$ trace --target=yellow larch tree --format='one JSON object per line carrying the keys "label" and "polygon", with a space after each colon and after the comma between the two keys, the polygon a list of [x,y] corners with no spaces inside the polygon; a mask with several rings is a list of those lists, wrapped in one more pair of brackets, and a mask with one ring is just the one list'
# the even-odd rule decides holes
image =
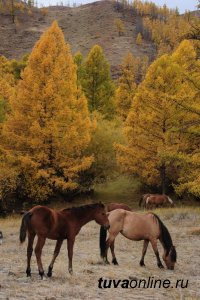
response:
{"label": "yellow larch tree", "polygon": [[115,96],[116,109],[118,113],[122,118],[124,120],[125,120],[129,112],[133,98],[135,94],[137,85],[136,86],[135,80],[136,82],[135,74],[136,76],[137,67],[136,62],[132,54],[129,52],[125,57],[123,61],[122,60],[121,71],[121,75],[119,79],[119,83]]}
{"label": "yellow larch tree", "polygon": [[[139,87],[125,125],[125,134],[127,138],[127,145],[117,145],[117,158],[119,163],[125,171],[131,174],[137,174],[144,183],[151,185],[156,185],[160,187],[160,191],[166,193],[169,185],[178,183],[182,176],[187,183],[187,178],[183,173],[185,169],[183,165],[190,157],[191,153],[194,153],[193,160],[196,161],[199,152],[198,148],[199,124],[198,116],[194,111],[184,109],[195,105],[196,93],[191,83],[186,76],[194,70],[195,52],[194,48],[192,44],[184,45],[182,43],[173,56],[165,55],[156,60],[150,67],[144,80]],[[196,174],[197,170],[192,164],[191,167]],[[188,175],[193,173],[188,171]]]}
{"label": "yellow larch tree", "polygon": [[[9,111],[9,100],[11,96],[14,96],[15,90],[15,81],[9,61],[5,57],[1,56],[0,59],[0,140],[2,140],[2,127],[7,115]],[[0,210],[5,208],[5,199],[8,195],[9,192],[13,191],[16,187],[16,171],[7,167],[11,163],[9,159],[5,156],[4,152],[0,149],[0,170],[1,168],[0,177]]]}
{"label": "yellow larch tree", "polygon": [[114,20],[114,24],[117,30],[119,36],[120,36],[124,35],[125,31],[125,27],[123,21],[120,19],[118,18]]}
{"label": "yellow larch tree", "polygon": [[187,142],[187,146],[185,152],[179,153],[180,175],[174,189],[180,194],[185,192],[200,197],[200,71],[200,60],[198,55],[199,47],[199,42],[184,40],[172,56],[174,61],[175,61],[181,66],[180,75],[183,79],[182,88],[176,98],[172,100],[183,110],[183,118],[181,121],[181,126],[180,130],[183,132]]}
{"label": "yellow larch tree", "polygon": [[141,45],[142,43],[142,37],[141,33],[138,33],[137,37],[136,38],[136,43],[137,45]]}
{"label": "yellow larch tree", "polygon": [[10,61],[5,58],[6,57],[1,56],[0,59],[0,123],[3,122],[4,118],[5,118],[6,108],[8,108],[9,104],[9,98],[14,94],[15,88],[15,79],[12,70],[11,66]]}
{"label": "yellow larch tree", "polygon": [[6,154],[11,157],[18,172],[18,191],[21,197],[37,200],[44,200],[58,192],[64,193],[78,188],[78,178],[80,172],[90,167],[93,159],[84,155],[84,152],[90,141],[90,131],[91,125],[87,106],[87,102],[83,94],[77,86],[76,68],[71,55],[69,47],[65,42],[63,33],[56,22],[53,22],[52,26],[45,32],[35,46],[29,58],[27,66],[24,70],[22,78],[17,87],[16,96],[11,99],[11,113],[7,119],[3,128],[3,138],[1,142],[1,146]]}
{"label": "yellow larch tree", "polygon": [[89,108],[91,112],[97,111],[103,114],[106,118],[111,119],[113,116],[115,109],[113,98],[115,90],[115,87],[111,79],[110,66],[105,56],[102,48],[98,45],[94,45],[90,51],[84,63],[83,70],[83,77],[81,81],[82,87],[86,97],[88,101]]}

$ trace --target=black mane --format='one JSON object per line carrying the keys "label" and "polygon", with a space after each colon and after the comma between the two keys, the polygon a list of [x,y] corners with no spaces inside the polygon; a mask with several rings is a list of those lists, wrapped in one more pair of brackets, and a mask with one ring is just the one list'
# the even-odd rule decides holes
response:
{"label": "black mane", "polygon": [[172,246],[171,249],[170,253],[170,257],[172,261],[176,262],[177,258],[177,255],[176,250],[174,246]]}
{"label": "black mane", "polygon": [[84,210],[99,208],[105,208],[104,204],[100,203],[96,203],[92,204],[89,204],[76,207],[74,207],[63,209],[63,211],[67,211],[66,210],[76,213],[80,213],[86,211]]}
{"label": "black mane", "polygon": [[[173,247],[172,239],[169,232],[167,228],[156,214],[153,213],[154,217],[155,216],[159,223],[161,233],[161,237],[164,247],[166,251],[166,255],[168,255],[169,253],[170,252],[170,256],[173,261],[176,261],[176,251],[174,245]],[[172,250],[171,253],[170,250],[171,250]]]}

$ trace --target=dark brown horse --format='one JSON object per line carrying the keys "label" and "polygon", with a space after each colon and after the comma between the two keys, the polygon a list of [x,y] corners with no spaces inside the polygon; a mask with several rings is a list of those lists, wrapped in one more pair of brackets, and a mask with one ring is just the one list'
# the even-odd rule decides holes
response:
{"label": "dark brown horse", "polygon": [[34,239],[36,235],[38,237],[35,249],[35,253],[37,261],[39,273],[42,279],[44,274],[41,258],[42,249],[45,243],[46,238],[57,241],[52,260],[49,266],[47,275],[51,278],[54,263],[60,251],[61,246],[64,240],[67,239],[67,243],[69,264],[68,269],[71,275],[73,271],[72,266],[73,248],[76,236],[79,232],[82,226],[91,221],[94,220],[106,229],[109,229],[109,223],[104,204],[98,203],[97,204],[93,204],[56,211],[44,206],[35,206],[28,212],[23,217],[20,230],[20,242],[23,243],[26,238],[26,232],[28,231],[27,263],[27,268],[26,270],[27,276],[31,276],[31,271],[30,264],[33,248]]}
{"label": "dark brown horse", "polygon": [[107,205],[107,210],[108,212],[112,211],[116,209],[120,209],[119,208],[129,211],[133,210],[129,207],[129,206],[123,203],[111,203]]}
{"label": "dark brown horse", "polygon": [[159,256],[157,245],[157,239],[159,239],[164,249],[163,259],[168,269],[173,269],[176,261],[176,251],[173,245],[171,237],[168,230],[158,216],[152,213],[142,214],[126,211],[122,209],[118,209],[108,213],[107,212],[110,225],[109,236],[106,241],[106,235],[107,231],[100,230],[100,244],[101,256],[105,263],[109,263],[107,259],[107,254],[109,246],[111,248],[112,258],[112,264],[118,264],[115,254],[114,249],[114,245],[115,239],[119,233],[131,240],[137,241],[144,240],[142,255],[140,262],[140,266],[145,266],[144,259],[149,242],[151,243],[153,249],[157,259],[157,264],[159,268],[163,268],[163,266]]}

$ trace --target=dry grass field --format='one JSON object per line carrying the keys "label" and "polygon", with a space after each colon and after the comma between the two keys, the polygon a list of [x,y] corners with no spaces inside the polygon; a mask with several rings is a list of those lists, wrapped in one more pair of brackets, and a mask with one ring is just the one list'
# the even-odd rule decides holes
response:
{"label": "dry grass field", "polygon": [[[0,299],[38,299],[52,299],[103,299],[107,300],[116,299],[145,299],[149,300],[164,299],[200,299],[200,230],[200,208],[186,208],[165,209],[156,211],[168,228],[171,234],[178,253],[178,261],[174,271],[170,271],[165,269],[161,270],[157,268],[155,258],[150,245],[146,256],[146,267],[142,269],[139,265],[142,247],[142,242],[132,242],[119,235],[116,241],[116,254],[119,262],[119,266],[110,265],[108,266],[103,265],[99,257],[99,227],[94,221],[83,227],[76,240],[75,245],[73,263],[74,272],[73,277],[69,275],[67,269],[67,261],[66,243],[63,244],[61,252],[56,261],[52,278],[48,278],[40,279],[37,270],[35,257],[33,254],[32,265],[32,278],[26,278],[25,274],[26,262],[26,242],[20,246],[18,238],[21,217],[16,217],[0,219],[0,230],[2,230],[4,235],[4,241],[0,248]],[[185,284],[188,279],[188,287],[183,289],[179,288],[163,288],[147,289],[137,288],[133,289],[129,288],[125,289],[121,287],[102,289],[98,288],[98,281],[101,277],[108,279],[148,279],[148,277],[154,277],[154,279],[169,279],[174,285],[177,279],[183,279]],[[43,250],[43,264],[46,271],[54,249],[55,242],[48,240]],[[163,249],[159,247],[161,254]]]}

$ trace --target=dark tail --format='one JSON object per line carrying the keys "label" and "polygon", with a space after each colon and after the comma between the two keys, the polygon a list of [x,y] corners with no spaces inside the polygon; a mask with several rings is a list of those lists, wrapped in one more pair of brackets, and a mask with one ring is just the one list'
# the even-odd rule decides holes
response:
{"label": "dark tail", "polygon": [[28,212],[23,216],[20,229],[20,234],[19,238],[21,243],[23,243],[24,242],[26,238],[27,226],[29,221],[32,214],[29,212]]}
{"label": "dark tail", "polygon": [[106,230],[102,225],[100,228],[100,241],[99,239],[100,245],[100,253],[101,257],[104,257],[105,256],[106,246],[107,228]]}
{"label": "dark tail", "polygon": [[171,237],[169,232],[167,228],[164,224],[156,214],[152,213],[156,218],[158,221],[161,233],[160,239],[162,240],[165,250],[166,248],[167,254],[170,250],[172,245],[173,245]]}
{"label": "dark tail", "polygon": [[143,200],[143,196],[142,196],[139,201],[139,206],[140,208]]}

